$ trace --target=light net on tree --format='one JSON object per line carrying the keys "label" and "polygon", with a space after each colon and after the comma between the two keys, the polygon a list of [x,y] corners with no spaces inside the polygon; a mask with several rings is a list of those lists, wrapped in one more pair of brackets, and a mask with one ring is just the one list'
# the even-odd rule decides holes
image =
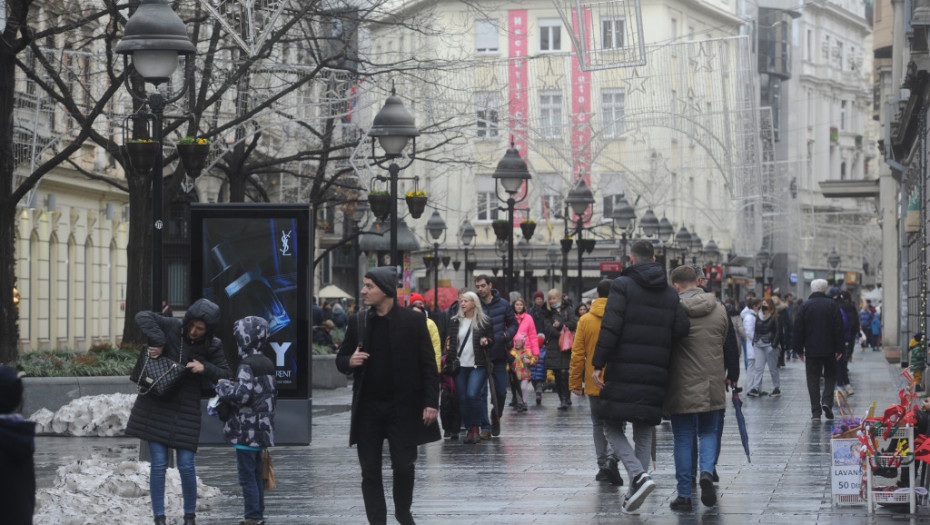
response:
{"label": "light net on tree", "polygon": [[581,69],[588,71],[645,65],[646,55],[643,33],[643,23],[640,0],[552,0],[565,26],[572,29],[568,32],[579,60]]}

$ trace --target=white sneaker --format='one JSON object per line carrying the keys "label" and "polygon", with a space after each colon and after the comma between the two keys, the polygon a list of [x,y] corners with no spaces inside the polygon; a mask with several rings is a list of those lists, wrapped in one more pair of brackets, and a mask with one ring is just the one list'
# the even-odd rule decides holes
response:
{"label": "white sneaker", "polygon": [[849,385],[847,385],[845,390],[847,395],[854,395],[854,390],[851,384]]}

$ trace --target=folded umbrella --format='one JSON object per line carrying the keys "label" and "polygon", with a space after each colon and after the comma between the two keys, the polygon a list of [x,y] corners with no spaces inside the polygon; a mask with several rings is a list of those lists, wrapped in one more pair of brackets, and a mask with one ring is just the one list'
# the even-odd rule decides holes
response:
{"label": "folded umbrella", "polygon": [[751,463],[748,435],[744,416],[742,412],[742,401],[738,394],[742,391],[742,388],[733,388],[732,401],[740,435],[743,447],[748,461]]}

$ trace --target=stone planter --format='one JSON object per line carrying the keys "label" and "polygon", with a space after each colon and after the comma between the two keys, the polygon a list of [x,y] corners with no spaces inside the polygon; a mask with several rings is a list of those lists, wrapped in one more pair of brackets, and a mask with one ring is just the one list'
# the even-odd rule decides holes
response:
{"label": "stone planter", "polygon": [[896,347],[883,347],[882,351],[888,363],[892,364],[901,363],[901,349]]}
{"label": "stone planter", "polygon": [[336,355],[312,355],[312,388],[333,389],[346,387],[348,383],[348,377],[336,369]]}

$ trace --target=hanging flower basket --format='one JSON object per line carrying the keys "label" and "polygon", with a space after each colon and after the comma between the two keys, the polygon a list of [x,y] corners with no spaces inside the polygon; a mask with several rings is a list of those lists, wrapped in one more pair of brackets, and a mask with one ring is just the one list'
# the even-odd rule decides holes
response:
{"label": "hanging flower basket", "polygon": [[177,150],[181,163],[189,177],[196,179],[201,173],[205,166],[207,157],[210,150],[210,143],[209,139],[190,137],[184,137],[177,143]]}
{"label": "hanging flower basket", "polygon": [[391,212],[391,204],[392,196],[385,192],[371,192],[368,197],[369,206],[374,216],[379,220],[383,220],[389,216]]}
{"label": "hanging flower basket", "polygon": [[503,241],[510,239],[512,232],[512,227],[508,220],[496,220],[492,222],[492,227],[498,240]]}
{"label": "hanging flower basket", "polygon": [[410,215],[415,219],[419,219],[425,211],[425,207],[427,203],[427,197],[424,191],[418,191],[414,192],[408,192],[405,196],[406,201]]}
{"label": "hanging flower basket", "polygon": [[525,240],[530,241],[532,238],[536,228],[536,224],[535,221],[529,220],[525,220],[520,223],[520,227],[523,234]]}
{"label": "hanging flower basket", "polygon": [[145,176],[149,174],[153,168],[157,157],[160,151],[160,143],[149,140],[145,140],[135,139],[124,146],[131,166],[134,172],[140,176]]}
{"label": "hanging flower basket", "polygon": [[562,252],[565,253],[569,252],[571,249],[573,244],[573,240],[570,238],[562,238],[564,239],[560,239],[560,243]]}

